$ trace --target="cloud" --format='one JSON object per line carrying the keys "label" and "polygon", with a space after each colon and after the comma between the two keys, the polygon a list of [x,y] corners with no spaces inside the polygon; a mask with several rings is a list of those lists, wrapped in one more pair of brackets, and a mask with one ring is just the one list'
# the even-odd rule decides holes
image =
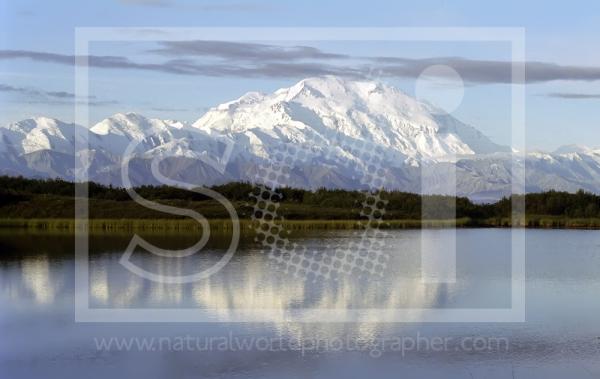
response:
{"label": "cloud", "polygon": [[[80,58],[87,58],[87,64],[91,67],[115,69],[151,71],[181,75],[192,75],[218,77],[278,77],[282,78],[327,75],[354,76],[359,75],[359,70],[345,67],[306,62],[307,63],[263,63],[256,61],[249,64],[244,64],[237,62],[229,64],[200,63],[187,59],[174,59],[159,63],[142,63],[134,62],[125,57],[109,56],[99,56],[91,55],[86,57],[76,57]],[[0,59],[28,59],[39,62],[52,63],[67,65],[83,64],[83,59],[77,59],[72,55],[21,50],[0,50]]]}
{"label": "cloud", "polygon": [[[0,92],[12,93],[27,97],[27,101],[31,103],[58,104],[72,104],[76,99],[76,94],[64,91],[48,91],[27,87],[17,87],[0,83]],[[95,96],[91,96],[87,99],[87,103],[92,106],[101,106],[105,105],[118,104],[118,102],[113,100],[98,100]],[[76,101],[81,102],[81,99]]]}
{"label": "cloud", "polygon": [[180,67],[175,61],[156,64],[152,63],[139,63],[133,62],[127,58],[115,56],[98,56],[92,55],[85,57],[76,57],[71,55],[23,50],[0,50],[0,60],[15,59],[27,59],[38,62],[53,63],[67,65],[84,64],[83,59],[76,58],[87,58],[87,64],[91,67],[121,69],[132,69],[154,71],[177,74],[194,74],[193,69],[191,72],[189,65],[183,64]]}
{"label": "cloud", "polygon": [[[125,57],[91,55],[86,58],[90,67],[110,69],[137,70],[159,72],[179,75],[252,78],[257,77],[290,78],[300,78],[312,76],[333,75],[360,78],[372,77],[371,73],[375,72],[381,77],[417,78],[427,68],[433,65],[446,65],[456,70],[466,84],[504,84],[513,82],[512,72],[513,64],[507,61],[478,60],[455,57],[442,57],[423,59],[415,59],[396,57],[352,57],[344,54],[328,53],[313,47],[303,46],[288,47],[272,45],[249,43],[206,41],[178,41],[161,43],[158,49],[152,51],[166,57],[184,57],[153,63],[136,62]],[[540,83],[560,80],[577,81],[600,81],[600,67],[565,65],[543,62],[531,61],[525,63],[526,83]],[[24,50],[0,50],[0,60],[13,59],[29,59],[34,61],[67,65],[83,64],[83,60],[70,55]],[[198,57],[221,58],[220,62],[199,62]],[[334,64],[337,59],[344,60],[344,64]]]}
{"label": "cloud", "polygon": [[[512,83],[510,62],[498,61],[492,61],[472,60],[454,57],[445,57],[422,59],[414,59],[390,57],[378,57],[372,59],[373,63],[382,65],[377,68],[382,76],[394,76],[418,78],[426,68],[436,65],[448,66],[454,69],[460,76],[464,82],[471,83]],[[432,73],[438,72],[442,73],[446,71],[442,70],[433,70]]]}
{"label": "cloud", "polygon": [[[383,75],[389,76],[418,77],[423,70],[433,65],[443,65],[451,67],[456,70],[463,80],[468,83],[488,84],[497,83],[513,83],[512,62],[506,61],[480,60],[474,60],[456,57],[444,57],[424,59],[413,59],[390,57],[379,57],[372,60],[383,65],[380,69]],[[565,65],[560,65],[553,63],[530,61],[524,63],[526,83],[537,83],[561,80],[582,81],[593,81],[600,80],[600,67]]]}
{"label": "cloud", "polygon": [[549,93],[544,96],[554,98],[569,99],[600,99],[600,94],[575,93],[555,92],[553,93]]}
{"label": "cloud", "polygon": [[75,98],[75,94],[63,91],[48,91],[44,93],[47,95],[53,97],[65,99]]}
{"label": "cloud", "polygon": [[0,92],[20,92],[24,90],[25,89],[2,84],[0,84]]}
{"label": "cloud", "polygon": [[600,67],[580,66],[575,66],[571,65],[565,66],[551,63],[537,62],[526,62],[526,73],[528,82],[541,82],[557,80],[591,81],[600,80]]}
{"label": "cloud", "polygon": [[314,59],[318,60],[341,59],[348,59],[348,55],[324,52],[314,47],[304,46],[293,46],[289,47],[254,43],[245,43],[225,41],[210,41],[197,40],[193,41],[164,41],[159,44],[163,47],[149,51],[151,52],[169,56],[205,56],[216,57],[226,59],[236,59],[242,61],[284,61]]}
{"label": "cloud", "polygon": [[63,64],[73,65],[75,62],[74,56],[52,53],[31,51],[27,50],[0,50],[0,59],[12,59],[25,58],[40,62],[45,62]]}
{"label": "cloud", "polygon": [[23,87],[17,87],[5,84],[0,84],[0,92],[5,92],[16,93],[31,96],[40,97],[44,97],[62,99],[72,99],[76,96],[72,93],[61,91],[44,91],[36,89]]}

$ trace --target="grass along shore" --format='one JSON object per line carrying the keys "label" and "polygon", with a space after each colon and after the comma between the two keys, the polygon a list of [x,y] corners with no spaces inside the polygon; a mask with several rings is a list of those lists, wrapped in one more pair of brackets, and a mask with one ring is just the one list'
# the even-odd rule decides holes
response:
{"label": "grass along shore", "polygon": [[[39,219],[0,219],[0,228],[8,228],[73,231],[77,228],[92,231],[201,231],[201,225],[193,219],[93,219],[77,222],[73,219],[61,219],[41,218]],[[287,230],[356,230],[364,228],[366,221],[354,220],[284,220],[279,223]],[[380,224],[381,229],[412,229],[424,227],[440,228],[445,227],[463,227],[468,226],[470,220],[465,219],[457,220],[391,220]],[[232,228],[232,221],[225,219],[208,219],[211,231],[222,232],[230,232]],[[259,225],[257,221],[246,219],[240,219],[240,231],[245,232],[251,232]]]}
{"label": "grass along shore", "polygon": [[[142,232],[191,232],[201,230],[201,225],[191,219],[92,219],[76,223],[75,219],[59,218],[0,218],[0,228],[5,229],[15,228],[22,229],[74,232],[76,228],[83,230],[105,232],[137,231]],[[556,216],[538,216],[534,215],[513,222],[510,218],[492,218],[484,220],[474,220],[467,218],[444,220],[387,220],[380,224],[380,228],[388,229],[448,228],[453,227],[463,228],[470,227],[505,227],[587,229],[600,229],[600,218],[571,218]],[[354,220],[283,220],[281,223],[284,228],[291,231],[316,230],[358,230],[364,228],[366,221]],[[208,219],[211,231],[227,233],[232,230],[232,221],[225,219]],[[252,233],[259,224],[255,221],[248,219],[240,219],[240,229],[242,233]]]}

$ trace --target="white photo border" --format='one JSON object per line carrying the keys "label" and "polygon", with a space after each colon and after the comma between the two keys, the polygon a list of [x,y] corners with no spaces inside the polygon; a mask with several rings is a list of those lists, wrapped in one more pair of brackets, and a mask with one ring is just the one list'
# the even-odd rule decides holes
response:
{"label": "white photo border", "polygon": [[[511,47],[512,78],[511,87],[511,146],[525,147],[525,29],[517,27],[412,27],[386,28],[360,27],[340,28],[314,27],[272,28],[205,27],[183,28],[161,27],[132,27],[124,28],[102,27],[84,27],[75,29],[75,122],[80,125],[89,125],[89,47],[91,42],[129,42],[189,40],[254,41],[352,41],[461,42],[508,42]],[[75,322],[268,322],[270,309],[228,309],[228,316],[215,316],[219,312],[209,309],[185,308],[168,309],[110,308],[91,308],[89,293],[89,242],[88,222],[89,216],[88,189],[87,185],[76,185],[75,200]],[[511,308],[459,308],[447,309],[437,308],[361,309],[344,310],[336,309],[299,309],[289,313],[287,320],[291,322],[349,322],[360,321],[364,315],[380,315],[378,322],[525,322],[525,230],[514,226],[511,230]],[[512,211],[512,225],[518,225],[524,220],[524,198],[513,196]],[[512,170],[512,194],[522,194],[520,183],[525,183],[525,170]],[[81,160],[75,159],[75,180],[80,183],[88,181],[87,172]],[[76,151],[86,148],[89,135],[88,128],[82,128],[80,138],[75,138]],[[524,151],[512,154],[512,168],[519,162],[524,162]]]}

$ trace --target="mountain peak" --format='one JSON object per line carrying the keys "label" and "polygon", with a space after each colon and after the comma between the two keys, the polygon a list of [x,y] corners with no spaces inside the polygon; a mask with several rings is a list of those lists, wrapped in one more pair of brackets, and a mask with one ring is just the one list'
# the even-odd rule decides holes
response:
{"label": "mountain peak", "polygon": [[11,149],[22,154],[27,154],[43,150],[51,150],[63,153],[73,153],[76,132],[75,131],[76,125],[72,123],[66,123],[50,117],[37,116],[9,124],[0,129],[0,136],[4,145],[0,150]]}
{"label": "mountain peak", "polygon": [[386,92],[392,92],[396,95],[408,96],[395,88],[378,81],[363,79],[356,79],[330,75],[325,76],[311,77],[302,80],[290,87],[281,89],[275,92],[276,95],[285,95],[285,100],[290,101],[301,94],[318,97],[329,97],[340,96],[345,97],[352,96],[361,98],[365,98],[373,94],[382,94]]}
{"label": "mountain peak", "polygon": [[130,112],[126,113],[118,113],[108,118],[101,121],[89,129],[96,134],[103,135],[112,134],[126,136],[135,139],[143,139],[145,136],[153,131],[160,131],[171,128],[178,129],[184,128],[185,124],[181,122],[173,120],[164,120],[148,118],[138,113]]}
{"label": "mountain peak", "polygon": [[63,122],[57,119],[44,116],[35,116],[29,119],[32,120],[41,125],[55,125]]}
{"label": "mountain peak", "polygon": [[120,119],[125,120],[123,119],[130,120],[147,120],[147,118],[139,113],[133,112],[119,112],[110,117],[111,118]]}
{"label": "mountain peak", "polygon": [[7,125],[7,128],[13,130],[28,133],[35,129],[49,129],[56,128],[60,125],[72,125],[63,122],[57,119],[41,116],[36,116],[26,119]]}
{"label": "mountain peak", "polygon": [[120,135],[137,135],[142,136],[144,135],[143,130],[147,128],[148,119],[135,113],[118,113],[110,117],[101,121],[90,128],[91,132],[101,135],[113,134]]}
{"label": "mountain peak", "polygon": [[269,95],[249,93],[235,101],[214,107],[196,122],[193,126],[206,130],[215,130],[225,133],[242,133],[255,144],[250,150],[261,150],[267,142],[265,138],[275,138],[300,142],[310,142],[308,135],[315,136],[325,145],[331,145],[340,136],[375,144],[388,148],[405,159],[435,159],[448,156],[508,150],[495,144],[473,128],[453,118],[441,118],[428,107],[394,87],[374,81],[326,76],[303,79],[290,87],[280,89]]}
{"label": "mountain peak", "polygon": [[254,103],[259,101],[263,99],[265,95],[260,92],[252,91],[248,92],[237,99],[229,102],[223,103],[214,108],[220,111],[226,111],[235,110],[238,106],[242,106]]}

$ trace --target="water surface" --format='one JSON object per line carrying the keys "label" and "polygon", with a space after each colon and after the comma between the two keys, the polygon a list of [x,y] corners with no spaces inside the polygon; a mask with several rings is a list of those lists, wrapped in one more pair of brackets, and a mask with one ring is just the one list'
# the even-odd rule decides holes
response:
{"label": "water surface", "polygon": [[[239,309],[263,309],[261,323],[127,323],[113,322],[79,323],[74,322],[74,248],[72,235],[3,230],[0,234],[0,378],[11,378],[123,378],[127,377],[164,378],[362,378],[375,375],[385,378],[521,378],[600,378],[599,348],[600,344],[600,233],[593,231],[530,230],[526,232],[526,322],[499,322],[463,323],[381,322],[393,309],[504,309],[511,306],[511,237],[509,229],[463,229],[456,232],[456,270],[454,283],[424,283],[421,269],[423,249],[453,240],[448,230],[394,231],[385,237],[384,249],[389,257],[383,277],[348,275],[335,280],[305,280],[288,274],[265,255],[259,242],[244,237],[239,250],[221,272],[206,280],[187,284],[162,284],[145,280],[124,269],[118,262],[131,237],[126,235],[93,235],[90,240],[89,289],[91,309],[194,309],[216,321],[228,320]],[[211,242],[205,252],[183,259],[161,258],[140,251],[133,255],[135,263],[150,271],[176,276],[208,268],[221,257],[227,242],[226,236]],[[356,242],[359,237],[352,231],[329,231],[292,236],[295,242],[323,255]],[[289,322],[290,315],[307,310],[333,309],[340,315],[367,308],[356,322],[334,322],[330,319],[309,323]],[[196,236],[167,234],[148,237],[156,244],[166,248],[181,248],[193,244]],[[432,254],[444,254],[443,249]]]}

